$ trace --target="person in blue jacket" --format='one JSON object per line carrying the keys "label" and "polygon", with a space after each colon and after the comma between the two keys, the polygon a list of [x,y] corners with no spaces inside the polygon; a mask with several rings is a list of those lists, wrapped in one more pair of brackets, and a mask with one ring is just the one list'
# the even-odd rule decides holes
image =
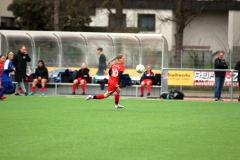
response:
{"label": "person in blue jacket", "polygon": [[12,63],[13,57],[14,56],[13,52],[8,52],[7,55],[7,59],[4,65],[4,68],[2,74],[2,89],[0,93],[0,100],[2,100],[2,97],[5,91],[8,90],[13,89],[13,85],[12,81],[10,77],[10,72],[17,70],[13,67]]}
{"label": "person in blue jacket", "polygon": [[144,95],[144,88],[145,84],[147,86],[147,90],[148,90],[147,96],[150,96],[150,92],[151,90],[150,85],[151,87],[154,77],[154,73],[152,72],[152,68],[150,64],[148,65],[147,66],[147,70],[144,72],[142,77],[141,78],[142,82],[141,80],[140,93],[141,93],[140,97],[143,97]]}

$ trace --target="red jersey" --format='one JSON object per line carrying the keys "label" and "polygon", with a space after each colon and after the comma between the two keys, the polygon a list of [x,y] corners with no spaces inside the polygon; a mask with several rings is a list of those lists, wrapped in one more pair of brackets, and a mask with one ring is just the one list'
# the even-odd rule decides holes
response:
{"label": "red jersey", "polygon": [[0,61],[0,76],[2,76],[2,72],[4,68],[4,63],[1,63]]}
{"label": "red jersey", "polygon": [[116,85],[114,84],[118,84],[119,77],[119,73],[122,72],[124,72],[125,68],[121,63],[117,62],[115,63],[111,66],[110,66],[109,70],[111,70],[111,75],[109,79],[109,84]]}

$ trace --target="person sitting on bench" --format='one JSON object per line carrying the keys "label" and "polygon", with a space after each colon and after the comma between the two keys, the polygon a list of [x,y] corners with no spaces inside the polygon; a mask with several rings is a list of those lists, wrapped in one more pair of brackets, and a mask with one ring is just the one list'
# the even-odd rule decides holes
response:
{"label": "person sitting on bench", "polygon": [[81,65],[81,69],[77,72],[75,80],[73,82],[72,91],[72,95],[75,95],[76,93],[76,89],[78,84],[81,85],[82,91],[82,95],[85,95],[86,90],[85,87],[86,82],[87,84],[87,80],[89,77],[89,71],[90,71],[87,67],[87,65],[84,61]]}

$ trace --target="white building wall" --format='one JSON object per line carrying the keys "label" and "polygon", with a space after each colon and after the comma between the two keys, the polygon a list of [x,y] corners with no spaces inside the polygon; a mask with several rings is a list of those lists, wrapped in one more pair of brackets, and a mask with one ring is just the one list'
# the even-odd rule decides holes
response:
{"label": "white building wall", "polygon": [[[213,53],[219,50],[229,51],[228,35],[229,33],[228,26],[229,28],[228,15],[228,11],[204,11],[187,26],[184,31],[184,39],[183,41],[184,45],[201,46],[210,46]],[[154,10],[148,9],[150,10],[132,9],[124,9],[123,12],[126,16],[126,23],[127,27],[138,27],[138,14],[155,14],[156,19],[155,28],[156,26],[155,32],[139,32],[142,33],[154,33],[161,34],[167,38],[169,46],[169,50],[172,50],[172,48],[175,44],[175,40],[174,36],[175,32],[175,22],[169,21],[163,22],[162,20],[166,18],[171,18],[175,16],[172,10]],[[90,26],[99,27],[108,27],[108,17],[109,11],[106,9],[96,9],[96,16],[91,16],[92,20]],[[234,20],[235,22],[237,17],[237,13],[233,13]],[[112,9],[113,13],[115,13],[115,9]]]}
{"label": "white building wall", "polygon": [[[134,9],[123,9],[123,13],[126,14],[126,26],[129,27],[138,27],[138,14],[155,14],[156,21],[155,22],[155,31],[151,32],[152,31],[142,32],[139,33],[151,33],[162,34],[168,41],[169,46],[169,50],[171,50],[171,48],[174,36],[173,32],[174,24],[174,23],[170,21],[166,22],[163,23],[161,20],[167,17],[172,17],[173,15],[173,11],[171,10],[154,10],[148,9],[150,10]],[[91,16],[92,20],[92,21],[90,24],[90,26],[95,27],[106,27],[108,26],[109,18],[108,20],[109,11],[106,9],[96,9],[96,16]],[[113,13],[115,13],[115,9],[111,9]]]}
{"label": "white building wall", "polygon": [[0,0],[0,27],[1,25],[1,17],[14,17],[12,12],[7,10],[7,8],[9,5],[10,4],[11,4],[13,0]]}
{"label": "white building wall", "polygon": [[228,39],[228,11],[205,11],[201,14],[195,19],[187,26],[186,27],[184,31],[184,45],[203,46],[210,46],[213,53],[219,50],[227,51],[229,50]]}
{"label": "white building wall", "polygon": [[228,26],[229,28],[228,33],[228,37],[229,47],[231,51],[233,47],[234,46],[240,46],[240,11],[229,11],[229,16]]}

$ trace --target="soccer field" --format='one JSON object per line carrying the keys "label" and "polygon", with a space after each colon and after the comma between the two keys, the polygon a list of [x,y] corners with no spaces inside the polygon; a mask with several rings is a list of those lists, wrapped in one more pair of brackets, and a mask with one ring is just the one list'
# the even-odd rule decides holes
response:
{"label": "soccer field", "polygon": [[85,102],[85,98],[57,96],[41,97],[36,95],[31,97],[27,96],[10,96],[4,101],[0,101],[0,160],[33,159],[52,159],[113,160],[174,160],[186,159],[229,160],[240,159],[240,103],[236,102],[218,102],[159,100],[133,99],[121,99],[120,103],[126,107],[121,110],[115,110],[113,98],[102,100],[93,100]]}

